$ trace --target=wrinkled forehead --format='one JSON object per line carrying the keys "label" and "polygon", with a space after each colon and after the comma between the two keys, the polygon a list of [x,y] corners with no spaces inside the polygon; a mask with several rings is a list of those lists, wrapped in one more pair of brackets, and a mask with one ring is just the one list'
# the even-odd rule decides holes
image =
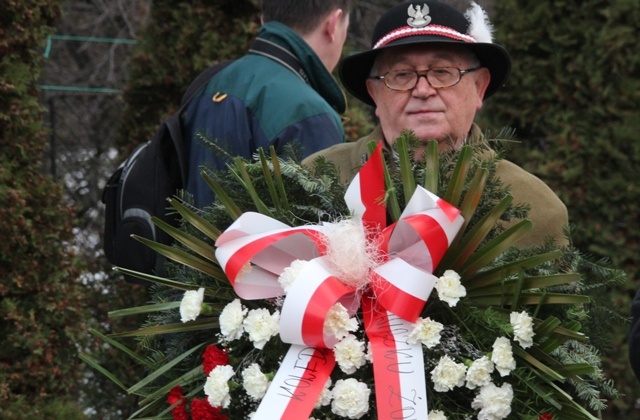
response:
{"label": "wrinkled forehead", "polygon": [[443,61],[448,62],[453,65],[466,65],[475,60],[475,55],[463,46],[454,44],[432,43],[426,43],[424,44],[417,44],[400,46],[384,49],[377,56],[375,62],[374,67],[390,67],[397,63],[417,61]]}

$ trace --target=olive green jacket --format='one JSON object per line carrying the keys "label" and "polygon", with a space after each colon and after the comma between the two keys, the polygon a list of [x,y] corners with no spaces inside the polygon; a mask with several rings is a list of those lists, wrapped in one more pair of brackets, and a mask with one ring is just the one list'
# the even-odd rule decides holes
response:
{"label": "olive green jacket", "polygon": [[[511,162],[503,159],[497,162],[495,175],[504,183],[514,198],[513,204],[529,204],[530,209],[528,217],[533,223],[533,230],[516,244],[520,247],[542,246],[547,238],[554,238],[557,245],[565,246],[569,243],[564,230],[568,223],[568,215],[567,208],[557,196],[543,181]],[[311,155],[302,161],[304,166],[313,167],[313,162],[317,157],[322,156],[334,163],[340,172],[340,180],[346,184],[352,180],[368,157],[368,144],[372,141],[379,141],[383,139],[382,131],[379,125],[371,134],[353,142],[338,144]],[[467,143],[471,144],[486,141],[480,129],[474,124],[467,139]]]}

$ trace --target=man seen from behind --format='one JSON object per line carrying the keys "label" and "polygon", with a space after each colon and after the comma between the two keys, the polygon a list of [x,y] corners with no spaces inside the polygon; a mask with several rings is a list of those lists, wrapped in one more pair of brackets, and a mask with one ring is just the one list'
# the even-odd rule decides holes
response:
{"label": "man seen from behind", "polygon": [[193,195],[195,205],[199,207],[211,204],[214,199],[213,193],[200,174],[204,167],[214,170],[224,170],[229,160],[215,151],[207,142],[212,141],[230,156],[239,156],[250,159],[259,147],[268,152],[272,145],[279,154],[287,144],[297,143],[303,157],[344,141],[344,132],[340,115],[345,111],[345,96],[331,73],[339,61],[348,30],[350,0],[262,0],[263,26],[248,53],[216,74],[200,94],[193,99],[183,115],[184,128],[189,166],[186,185],[186,190]]}

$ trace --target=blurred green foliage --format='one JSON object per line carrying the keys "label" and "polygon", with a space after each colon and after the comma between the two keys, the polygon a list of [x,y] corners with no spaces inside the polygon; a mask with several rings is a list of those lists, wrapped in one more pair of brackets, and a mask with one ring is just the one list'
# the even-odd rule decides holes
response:
{"label": "blurred green foliage", "polygon": [[[608,259],[628,273],[630,281],[621,288],[610,291],[611,303],[627,316],[640,277],[638,208],[640,201],[640,179],[637,175],[640,159],[638,103],[640,105],[640,55],[638,51],[638,34],[640,30],[640,11],[637,0],[552,0],[545,2],[532,2],[524,0],[502,0],[494,3],[494,25],[498,28],[496,41],[508,48],[513,60],[513,72],[507,87],[488,102],[482,113],[483,125],[490,127],[514,126],[521,142],[514,145],[508,154],[509,158],[539,176],[552,187],[568,206],[574,243],[579,249]],[[606,418],[633,418],[639,414],[633,408],[634,400],[640,396],[640,386],[630,370],[627,353],[627,326],[619,330],[607,356],[605,368],[623,393],[628,394],[624,400],[610,401],[611,409],[607,410]]]}
{"label": "blurred green foliage", "polygon": [[41,70],[42,50],[47,36],[59,17],[61,0],[25,0],[0,2],[0,117],[0,280],[0,396],[0,417],[5,418],[46,418],[49,412],[62,410],[72,419],[79,409],[64,402],[76,398],[80,371],[77,350],[85,333],[86,310],[79,278],[78,262],[71,250],[73,211],[64,204],[61,188],[48,176],[42,173],[42,157],[46,142],[42,121],[43,110],[38,103],[37,80]]}
{"label": "blurred green foliage", "polygon": [[199,73],[218,62],[239,57],[247,51],[260,26],[259,1],[245,0],[214,0],[176,1],[165,0],[153,2],[150,24],[141,35],[141,45],[137,46],[129,63],[131,80],[125,94],[126,109],[120,127],[121,137],[119,147],[124,150],[130,150],[137,145],[151,138],[162,120],[179,108],[181,98],[188,86]]}

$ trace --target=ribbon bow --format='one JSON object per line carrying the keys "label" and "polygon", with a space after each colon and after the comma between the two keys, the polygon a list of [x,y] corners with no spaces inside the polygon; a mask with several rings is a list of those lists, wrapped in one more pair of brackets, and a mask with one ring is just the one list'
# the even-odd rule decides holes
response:
{"label": "ribbon bow", "polygon": [[[421,345],[406,345],[411,326],[419,316],[437,279],[431,274],[463,223],[457,209],[421,187],[417,189],[397,222],[387,226],[386,209],[382,201],[385,192],[381,143],[348,187],[345,198],[355,217],[360,217],[369,241],[374,241],[379,264],[367,272],[363,291],[334,275],[328,256],[327,240],[332,224],[290,227],[269,217],[256,213],[244,213],[216,241],[216,256],[238,296],[244,299],[263,299],[285,296],[280,320],[280,338],[291,346],[257,411],[258,418],[308,418],[335,364],[332,349],[338,338],[324,334],[324,324],[330,309],[337,303],[342,303],[352,316],[362,306],[365,329],[372,347],[375,379],[377,395],[378,418],[427,418],[426,389]],[[294,260],[308,261],[286,294],[277,279]]]}

